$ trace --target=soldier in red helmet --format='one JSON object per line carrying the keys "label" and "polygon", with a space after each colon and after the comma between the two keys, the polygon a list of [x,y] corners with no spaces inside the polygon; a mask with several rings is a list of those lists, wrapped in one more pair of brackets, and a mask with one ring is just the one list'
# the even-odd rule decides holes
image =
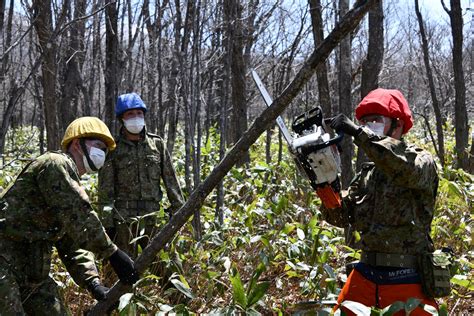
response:
{"label": "soldier in red helmet", "polygon": [[[360,124],[358,125],[342,114],[328,120],[330,126],[335,130],[354,137],[354,143],[365,152],[371,162],[363,163],[361,170],[352,181],[347,191],[342,192],[343,202],[341,208],[331,209],[321,208],[324,219],[335,226],[348,227],[359,232],[360,236],[357,246],[361,251],[361,258],[348,277],[347,281],[338,298],[338,306],[349,315],[355,314],[340,304],[346,301],[355,301],[370,307],[383,308],[397,301],[405,302],[410,298],[419,298],[422,303],[438,308],[434,299],[423,292],[420,275],[421,269],[417,258],[425,253],[433,252],[434,248],[429,235],[438,187],[438,178],[436,165],[431,154],[415,146],[405,143],[401,138],[413,125],[412,115],[407,102],[399,90],[379,89],[369,93],[356,108],[355,115]],[[429,315],[419,306],[410,315]]]}

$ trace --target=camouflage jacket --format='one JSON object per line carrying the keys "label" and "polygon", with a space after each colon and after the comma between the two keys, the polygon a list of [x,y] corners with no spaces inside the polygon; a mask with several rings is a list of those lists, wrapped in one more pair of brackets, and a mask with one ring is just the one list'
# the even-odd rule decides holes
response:
{"label": "camouflage jacket", "polygon": [[96,214],[92,209],[87,194],[81,186],[76,165],[70,157],[61,153],[49,152],[40,156],[24,168],[15,181],[2,193],[1,200],[2,209],[0,213],[0,254],[16,271],[16,275],[21,276],[20,282],[40,282],[47,277],[50,269],[52,249],[55,245],[66,267],[76,282],[82,287],[86,287],[89,281],[98,276],[93,257],[84,249],[89,250],[104,258],[108,258],[117,248],[107,235]]}
{"label": "camouflage jacket", "polygon": [[[163,141],[159,136],[148,133],[144,133],[144,138],[137,142],[128,141],[124,136],[119,136],[116,141],[117,145],[116,149],[110,153],[106,160],[105,165],[99,170],[99,202],[100,206],[115,204],[115,208],[119,210],[122,216],[127,216],[125,208],[120,202],[127,201],[143,201],[150,202],[155,208],[147,212],[156,211],[159,209],[159,204],[162,198],[162,192],[160,184],[162,179],[166,190],[167,196],[173,210],[179,209],[183,203],[182,192],[172,164],[170,155]],[[103,221],[110,224],[109,220],[103,217]],[[104,212],[104,217],[110,215]],[[135,215],[146,215],[141,213]]]}
{"label": "camouflage jacket", "polygon": [[388,137],[381,137],[374,135],[368,128],[363,128],[360,134],[356,136],[354,141],[367,155],[372,162],[364,164],[361,170],[353,180],[347,191],[343,191],[343,204],[341,208],[329,210],[321,207],[322,215],[329,223],[342,227],[351,227],[359,232],[361,238],[356,247],[366,251],[415,255],[425,251],[433,251],[433,246],[429,234],[434,210],[438,184],[438,178],[436,165],[430,153],[401,141]]}

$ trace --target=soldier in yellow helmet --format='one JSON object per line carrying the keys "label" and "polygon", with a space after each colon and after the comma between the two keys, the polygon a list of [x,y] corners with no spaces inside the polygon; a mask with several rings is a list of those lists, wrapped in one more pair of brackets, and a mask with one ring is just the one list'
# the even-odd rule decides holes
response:
{"label": "soldier in yellow helmet", "polygon": [[107,127],[100,119],[93,117],[80,117],[68,126],[61,144],[64,152],[47,152],[31,162],[23,169],[14,182],[1,194],[0,209],[0,309],[1,315],[69,315],[68,309],[61,300],[55,281],[49,275],[53,245],[57,248],[59,256],[77,284],[90,290],[97,300],[105,299],[108,289],[101,285],[91,251],[101,257],[109,260],[118,277],[127,284],[134,284],[138,279],[138,274],[131,259],[110,240],[92,208],[86,193],[80,184],[80,178],[83,174],[97,171],[104,164],[106,153],[115,148],[115,143]]}

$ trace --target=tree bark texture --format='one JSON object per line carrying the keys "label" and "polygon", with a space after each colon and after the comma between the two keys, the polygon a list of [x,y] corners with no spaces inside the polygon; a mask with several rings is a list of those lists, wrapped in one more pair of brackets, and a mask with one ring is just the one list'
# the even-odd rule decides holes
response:
{"label": "tree bark texture", "polygon": [[[227,33],[225,34],[230,45],[226,46],[228,59],[230,63],[231,75],[231,113],[229,123],[228,143],[232,144],[236,143],[247,128],[247,112],[246,89],[246,73],[247,65],[245,65],[243,52],[244,48],[244,26],[242,14],[243,6],[240,0],[224,0],[223,5]],[[239,164],[243,164],[249,161],[249,154],[245,152]]]}
{"label": "tree bark texture", "polygon": [[[84,49],[85,21],[80,19],[79,18],[85,15],[86,6],[87,4],[85,0],[74,0],[74,26],[70,28],[69,44],[64,56],[62,59],[66,64],[61,67],[65,70],[62,75],[59,105],[61,116],[59,122],[60,134],[63,134],[68,124],[78,117],[78,111],[79,95],[82,90],[83,83],[81,71],[81,65],[83,61]],[[82,102],[90,102],[86,96],[85,100]]]}
{"label": "tree bark texture", "polygon": [[[372,5],[376,4],[379,0],[369,0],[365,1],[358,1],[353,9],[347,13],[328,36],[309,57],[295,76],[293,80],[274,101],[271,107],[267,107],[256,119],[249,128],[204,181],[194,190],[187,201],[180,209],[152,240],[135,262],[136,269],[142,273],[152,262],[156,255],[172,238],[188,220],[195,210],[200,208],[209,194],[237,162],[240,158],[258,138],[275,120],[297,95],[312,76],[320,63],[325,61],[333,49],[337,46],[341,39],[348,35],[357,25]],[[109,308],[118,300],[120,296],[131,288],[119,281],[107,295],[107,299],[96,304],[90,311],[90,315],[104,315]]]}
{"label": "tree bark texture", "polygon": [[[361,100],[371,91],[379,87],[379,75],[382,68],[384,53],[384,46],[383,1],[380,1],[377,6],[373,8],[369,11],[368,18],[369,40],[366,57],[362,64],[361,79]],[[363,163],[369,160],[362,150],[357,150],[356,171],[360,170],[362,163]]]}
{"label": "tree bark texture", "polygon": [[437,144],[435,142],[433,147],[437,148],[437,154],[442,166],[444,166],[445,159],[444,138],[443,130],[444,120],[442,116],[440,106],[437,95],[435,85],[434,79],[430,63],[429,51],[428,42],[425,31],[424,26],[422,15],[419,9],[419,1],[415,0],[415,10],[418,22],[422,47],[423,57],[431,98],[436,120]]}
{"label": "tree bark texture", "polygon": [[[353,110],[351,92],[352,71],[351,52],[351,37],[349,33],[339,44],[339,69],[338,73],[339,83],[339,112],[349,117],[353,117]],[[341,176],[342,187],[346,189],[354,175],[354,172],[352,166],[352,159],[354,155],[354,147],[352,137],[344,137],[341,143],[342,148],[341,159],[341,167],[342,171]],[[340,19],[349,9],[349,0],[339,0],[339,9]]]}
{"label": "tree bark texture", "polygon": [[118,14],[117,3],[113,0],[106,0],[106,16],[105,20],[106,32],[106,44],[104,77],[105,85],[105,122],[109,128],[112,134],[116,134],[115,115],[114,109],[118,95],[118,75],[120,70],[118,64],[119,60],[118,27]]}
{"label": "tree bark texture", "polygon": [[383,5],[383,1],[380,1],[378,5],[369,11],[368,18],[369,42],[368,44],[367,55],[362,64],[361,85],[361,100],[371,91],[379,87],[379,75],[382,68],[382,64],[384,55],[384,24]]}
{"label": "tree bark texture", "polygon": [[[332,110],[330,93],[329,86],[327,66],[326,62],[320,64],[316,70],[319,98],[319,102],[324,114],[328,117],[332,116]],[[312,29],[315,46],[316,47],[324,40],[324,36],[322,14],[322,8],[320,0],[308,0],[310,7],[310,12],[312,24]]]}
{"label": "tree bark texture", "polygon": [[460,0],[450,0],[451,8],[449,11],[444,4],[444,0],[442,3],[450,18],[453,43],[452,55],[453,59],[454,85],[455,91],[455,102],[454,106],[455,110],[455,134],[457,159],[456,164],[457,168],[461,168],[467,171],[468,169],[468,119],[466,105],[466,90],[463,67],[463,21]]}
{"label": "tree bark texture", "polygon": [[53,23],[51,7],[51,3],[48,1],[34,0],[32,4],[33,16],[33,22],[38,38],[39,43],[42,53],[42,60],[41,69],[42,75],[41,79],[43,90],[43,98],[45,118],[45,122],[47,134],[47,150],[55,150],[59,148],[60,142],[57,113],[56,95],[57,70],[56,57],[57,45],[53,39]]}

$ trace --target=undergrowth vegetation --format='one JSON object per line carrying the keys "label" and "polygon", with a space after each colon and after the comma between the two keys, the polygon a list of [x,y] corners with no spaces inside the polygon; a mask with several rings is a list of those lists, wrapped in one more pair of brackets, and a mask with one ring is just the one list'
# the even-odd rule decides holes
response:
{"label": "undergrowth vegetation", "polygon": [[[250,166],[235,168],[224,178],[225,197],[224,222],[221,226],[215,220],[216,195],[214,190],[202,208],[203,239],[199,241],[194,240],[190,221],[157,257],[158,263],[143,275],[132,293],[122,296],[117,313],[121,315],[156,314],[164,313],[195,314],[209,313],[214,314],[296,314],[301,315],[310,310],[329,311],[345,279],[345,263],[358,259],[358,252],[344,245],[343,230],[323,222],[319,210],[320,202],[305,179],[297,170],[285,147],[282,161],[276,161],[277,142],[272,146],[273,162],[266,164],[264,136],[251,149]],[[440,179],[436,212],[432,227],[432,236],[436,247],[451,247],[455,254],[452,282],[454,286],[449,297],[438,300],[451,313],[473,314],[473,291],[472,204],[474,194],[473,175],[451,168],[451,159],[445,167],[439,169]],[[28,160],[39,155],[38,134],[34,128],[19,128],[10,133],[0,172],[0,185],[5,189]],[[62,287],[65,298],[74,315],[80,315],[94,302],[86,291],[77,287],[65,271],[59,260],[55,259],[52,273]],[[203,179],[217,163],[219,150],[218,139],[214,133],[204,145],[202,152]],[[93,203],[96,199],[96,176],[84,177],[84,183]],[[179,156],[185,150],[175,150],[175,165],[184,185],[184,157]],[[431,151],[431,143],[423,141],[424,135],[414,134],[409,140]],[[449,160],[453,157],[453,135],[446,135]],[[411,301],[391,308],[408,309],[415,304]],[[167,205],[165,200],[161,210],[157,210],[156,216],[162,216]],[[377,315],[391,314],[373,309]],[[168,272],[163,274],[163,265]]]}

